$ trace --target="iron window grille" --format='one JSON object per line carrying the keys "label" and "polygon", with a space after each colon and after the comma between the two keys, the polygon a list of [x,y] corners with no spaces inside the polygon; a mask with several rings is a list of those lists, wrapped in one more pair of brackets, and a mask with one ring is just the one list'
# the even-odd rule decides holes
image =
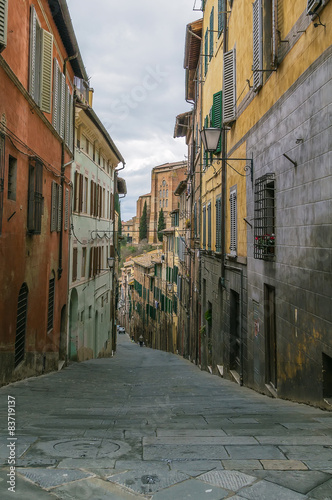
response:
{"label": "iron window grille", "polygon": [[41,227],[43,207],[43,197],[42,193],[43,179],[43,164],[37,159],[31,159],[29,165],[29,173],[28,196],[28,232],[31,234],[41,234]]}
{"label": "iron window grille", "polygon": [[269,172],[255,181],[254,206],[254,258],[262,260],[273,260],[275,253],[275,174]]}
{"label": "iron window grille", "polygon": [[16,368],[23,360],[24,362],[25,350],[26,326],[27,320],[28,293],[28,286],[24,282],[20,290],[18,298],[17,313],[16,333],[15,344],[15,358],[14,362]]}

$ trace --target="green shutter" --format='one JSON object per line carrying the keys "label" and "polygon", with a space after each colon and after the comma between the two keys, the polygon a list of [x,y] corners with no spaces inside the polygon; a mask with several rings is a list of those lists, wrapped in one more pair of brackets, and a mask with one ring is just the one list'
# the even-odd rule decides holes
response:
{"label": "green shutter", "polygon": [[205,36],[205,44],[204,51],[205,49],[204,60],[204,72],[205,76],[207,74],[208,66],[208,46],[209,48],[208,39],[208,29],[206,29]]}
{"label": "green shutter", "polygon": [[8,1],[6,0],[0,0],[0,52],[6,47],[7,43],[7,30],[8,10]]}
{"label": "green shutter", "polygon": [[[223,127],[222,126],[222,91],[219,91],[213,95],[212,119],[212,127],[219,128]],[[221,152],[222,147],[221,136],[217,148],[215,152],[217,153]]]}
{"label": "green shutter", "polygon": [[221,252],[221,198],[218,198],[216,201],[216,252]]}
{"label": "green shutter", "polygon": [[53,35],[46,31],[47,30],[42,30],[42,35],[41,42],[42,40],[41,51],[41,81],[40,90],[41,94],[40,101],[40,106],[41,110],[47,113],[51,113],[51,103],[52,81],[52,63],[53,41]]}
{"label": "green shutter", "polygon": [[209,56],[209,60],[211,60],[213,56],[214,50],[214,8],[213,6],[211,11],[210,18],[210,39]]}

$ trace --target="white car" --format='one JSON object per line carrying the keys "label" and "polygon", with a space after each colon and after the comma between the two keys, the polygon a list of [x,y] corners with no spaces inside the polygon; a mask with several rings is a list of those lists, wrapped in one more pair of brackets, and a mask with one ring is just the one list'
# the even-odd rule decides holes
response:
{"label": "white car", "polygon": [[123,326],[117,325],[117,332],[120,334],[125,334],[125,328]]}

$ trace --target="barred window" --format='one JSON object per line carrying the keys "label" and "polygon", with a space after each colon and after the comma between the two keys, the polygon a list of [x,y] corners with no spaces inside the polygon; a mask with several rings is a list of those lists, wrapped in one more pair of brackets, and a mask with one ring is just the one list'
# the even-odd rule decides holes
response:
{"label": "barred window", "polygon": [[275,175],[269,172],[255,181],[254,206],[254,258],[264,260],[270,260],[274,257],[275,251]]}
{"label": "barred window", "polygon": [[29,174],[28,197],[28,229],[29,233],[34,234],[41,234],[41,222],[43,207],[43,198],[42,194],[43,178],[43,164],[37,159],[30,162],[29,167]]}
{"label": "barred window", "polygon": [[53,329],[54,313],[54,307],[55,287],[55,275],[54,271],[52,271],[51,276],[49,280],[49,291],[48,306],[47,327],[47,332],[49,332]]}

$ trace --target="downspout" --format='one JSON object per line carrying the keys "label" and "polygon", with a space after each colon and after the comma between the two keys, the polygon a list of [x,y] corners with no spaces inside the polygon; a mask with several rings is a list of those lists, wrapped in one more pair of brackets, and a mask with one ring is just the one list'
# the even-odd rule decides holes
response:
{"label": "downspout", "polygon": [[241,277],[240,285],[241,289],[240,290],[240,297],[239,318],[240,340],[240,386],[244,385],[243,384],[243,343],[242,324],[243,302],[243,269],[225,264],[223,267],[232,271],[240,273],[240,279]]}
{"label": "downspout", "polygon": [[[64,126],[64,137],[61,144],[61,180],[60,182],[62,195],[61,210],[61,223],[59,243],[59,251],[58,274],[58,280],[60,280],[62,275],[63,270],[62,266],[63,256],[63,231],[64,209],[64,203],[63,203],[65,168],[67,164],[64,163],[65,154],[66,134],[66,126]],[[66,81],[67,67],[67,62],[77,58],[79,53],[76,53],[72,56],[68,57],[64,60],[63,69],[63,73]],[[74,134],[75,126],[74,128],[75,108],[75,103],[73,106],[73,138],[74,138]],[[72,154],[73,159],[70,163],[74,160],[74,146]],[[74,139],[73,143],[74,145]]]}
{"label": "downspout", "polygon": [[[222,204],[221,211],[222,209],[221,226],[221,285],[225,288],[225,269],[226,247],[226,186],[227,178],[226,174],[227,164],[227,138],[226,131],[224,127],[222,127],[222,167],[221,186]],[[227,13],[226,9],[223,14],[224,33],[223,48],[223,54],[227,53],[228,43]]]}

